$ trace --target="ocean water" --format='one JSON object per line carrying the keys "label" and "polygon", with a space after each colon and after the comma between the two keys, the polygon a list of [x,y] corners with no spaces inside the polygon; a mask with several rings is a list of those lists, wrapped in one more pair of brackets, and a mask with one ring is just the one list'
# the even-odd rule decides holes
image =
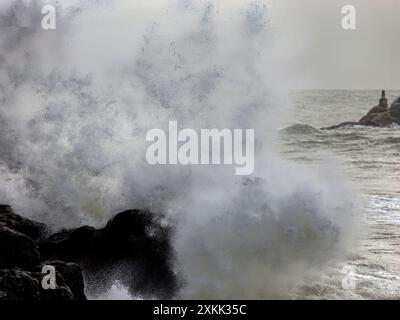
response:
{"label": "ocean water", "polygon": [[[334,161],[343,171],[344,175],[358,187],[364,201],[365,210],[363,218],[366,227],[357,250],[346,261],[329,269],[322,276],[309,279],[309,284],[293,291],[293,298],[320,298],[383,299],[400,299],[400,128],[395,126],[391,128],[375,128],[358,126],[342,128],[334,130],[320,130],[320,128],[348,121],[358,121],[372,107],[376,105],[380,96],[380,90],[363,91],[311,90],[293,92],[291,95],[293,106],[287,125],[281,132],[281,154],[288,160],[308,166],[315,170],[327,161]],[[400,91],[387,91],[389,102],[400,95]],[[351,286],[346,286],[346,275],[354,280]]]}

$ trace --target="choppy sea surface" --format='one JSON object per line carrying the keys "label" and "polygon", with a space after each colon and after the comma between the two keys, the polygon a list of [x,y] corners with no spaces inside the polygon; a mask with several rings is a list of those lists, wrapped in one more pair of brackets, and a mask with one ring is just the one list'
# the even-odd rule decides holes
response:
{"label": "choppy sea surface", "polygon": [[[323,275],[310,279],[307,285],[293,291],[293,298],[303,298],[400,299],[400,126],[388,128],[377,128],[358,126],[341,128],[334,130],[321,130],[320,128],[348,121],[358,121],[372,107],[377,105],[380,94],[380,90],[360,91],[326,90],[322,91],[294,91],[291,96],[293,103],[292,113],[281,132],[281,153],[286,159],[304,164],[311,167],[317,167],[327,161],[334,161],[344,172],[347,177],[359,187],[361,195],[365,203],[365,211],[362,219],[366,229],[359,246],[351,257],[341,265],[333,267]],[[400,91],[387,91],[389,102],[400,95]]]}

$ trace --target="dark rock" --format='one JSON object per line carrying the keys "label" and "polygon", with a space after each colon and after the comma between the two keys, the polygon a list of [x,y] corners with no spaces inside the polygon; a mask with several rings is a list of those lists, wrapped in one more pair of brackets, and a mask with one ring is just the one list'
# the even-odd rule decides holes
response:
{"label": "dark rock", "polygon": [[379,105],[376,106],[369,110],[369,112],[356,123],[354,122],[345,122],[341,124],[328,127],[323,129],[336,129],[351,125],[359,124],[364,126],[383,127],[389,127],[395,124],[400,124],[400,97],[396,99],[392,105],[388,108],[388,100],[387,102],[385,91],[382,91],[382,95],[379,101]]}
{"label": "dark rock", "polygon": [[40,291],[40,299],[43,300],[79,300],[74,294],[72,290],[69,286],[64,276],[57,267],[53,265],[55,267],[56,275],[56,287],[53,289],[49,288],[45,290],[42,284],[43,278],[47,275],[40,272],[35,273],[34,275],[40,282],[39,293]]}
{"label": "dark rock", "polygon": [[0,205],[0,226],[5,226],[9,228],[17,231],[29,237],[34,240],[38,240],[45,235],[46,231],[45,225],[20,216],[14,213],[10,206],[6,205]]}
{"label": "dark rock", "polygon": [[383,127],[388,127],[396,121],[391,117],[388,106],[388,101],[386,97],[385,91],[382,91],[381,97],[379,101],[379,105],[370,109],[366,116],[362,117],[359,122],[360,125],[368,126]]}
{"label": "dark rock", "polygon": [[46,265],[54,266],[57,273],[57,284],[63,283],[73,295],[73,299],[78,300],[86,300],[86,297],[84,293],[84,284],[82,272],[81,268],[77,264],[73,263],[67,263],[60,261],[54,261],[50,262],[47,262]]}
{"label": "dark rock", "polygon": [[394,123],[395,123],[395,119],[394,119],[390,116],[389,111],[385,111],[387,112],[375,113],[370,113],[363,117],[359,122],[360,125],[368,126],[383,127],[388,127]]}
{"label": "dark rock", "polygon": [[321,128],[321,130],[332,130],[341,128],[346,127],[351,127],[356,125],[360,125],[359,124],[358,122],[344,122],[338,125],[331,126],[329,127]]}
{"label": "dark rock", "polygon": [[40,293],[41,295],[40,300],[76,300],[74,296],[69,287],[64,284],[60,285],[58,284],[62,281],[60,277],[57,275],[57,288],[55,289],[51,289],[45,290],[41,288],[40,289]]}
{"label": "dark rock", "polygon": [[0,225],[0,267],[24,267],[29,269],[36,265],[40,263],[40,256],[39,249],[36,243],[30,238],[23,234],[19,232],[2,225]]}
{"label": "dark rock", "polygon": [[7,291],[0,290],[0,301],[3,300],[17,300],[17,298],[11,293]]}
{"label": "dark rock", "polygon": [[49,264],[54,266],[56,271],[56,288],[52,289],[44,289],[42,285],[42,280],[45,275],[40,272],[42,271],[27,271],[17,268],[0,270],[0,286],[2,294],[2,299],[9,300],[17,299],[18,300],[86,300],[85,296],[83,292],[83,278],[79,267],[75,264],[67,264],[59,262]]}
{"label": "dark rock", "polygon": [[33,276],[28,272],[22,270],[18,268],[14,269],[10,269],[0,270],[0,290],[4,290],[8,292],[8,296],[12,295],[14,297],[19,300],[40,300],[40,281]]}
{"label": "dark rock", "polygon": [[[118,214],[101,229],[85,226],[70,230],[64,230],[45,238],[47,230],[43,225],[21,217],[14,213],[9,206],[0,205],[0,299],[7,300],[19,299],[42,300],[86,300],[84,291],[92,290],[94,294],[99,288],[106,290],[117,280],[133,293],[151,297],[171,298],[177,287],[177,279],[171,267],[172,251],[170,242],[172,229],[164,223],[163,219],[147,210],[128,210]],[[55,267],[57,288],[45,290],[42,286],[42,281],[46,274],[42,274],[42,265],[51,265]],[[85,284],[89,287],[85,288],[81,268],[85,271]],[[75,262],[68,263],[62,261]]]}
{"label": "dark rock", "polygon": [[49,257],[55,257],[63,259],[76,261],[78,259],[86,257],[88,252],[90,253],[94,248],[94,242],[97,237],[93,236],[96,231],[93,227],[84,226],[76,229],[68,230],[64,230],[58,233],[52,235],[46,240],[41,242],[40,246],[42,251]]}
{"label": "dark rock", "polygon": [[127,210],[118,214],[108,222],[104,230],[104,231],[109,233],[112,237],[117,238],[126,238],[133,237],[138,238],[143,237],[147,237],[147,234],[150,228],[158,228],[158,226],[153,219],[153,215],[150,211],[144,210]]}
{"label": "dark rock", "polygon": [[128,210],[118,214],[102,229],[97,230],[91,227],[83,227],[71,230],[65,230],[53,235],[39,245],[46,259],[58,259],[76,262],[85,270],[86,280],[91,288],[99,285],[110,286],[114,280],[118,280],[133,292],[138,293],[156,295],[166,298],[170,297],[176,287],[176,280],[170,265],[170,261],[172,257],[172,250],[170,244],[170,238],[171,229],[161,223],[159,217],[146,210]]}
{"label": "dark rock", "polygon": [[376,114],[388,112],[388,110],[387,106],[377,105],[379,106],[376,106],[370,109],[368,113],[367,112],[367,116],[369,116],[373,114]]}
{"label": "dark rock", "polygon": [[67,263],[59,261],[45,263],[55,267],[56,284],[56,288],[45,290],[42,286],[42,280],[45,274],[42,274],[41,256],[38,244],[31,238],[38,239],[42,239],[46,233],[46,229],[44,225],[24,218],[14,213],[10,207],[5,205],[0,205],[0,300],[85,300],[84,288],[82,272],[79,266],[73,263]]}
{"label": "dark rock", "polygon": [[389,110],[390,115],[394,122],[400,125],[400,96],[391,106]]}

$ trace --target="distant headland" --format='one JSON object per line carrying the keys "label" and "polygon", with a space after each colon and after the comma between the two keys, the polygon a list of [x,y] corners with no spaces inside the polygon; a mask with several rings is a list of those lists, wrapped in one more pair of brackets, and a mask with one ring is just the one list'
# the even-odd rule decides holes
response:
{"label": "distant headland", "polygon": [[389,106],[385,90],[382,90],[381,97],[379,100],[379,104],[371,109],[370,111],[357,122],[352,122],[350,121],[341,123],[341,124],[328,127],[322,129],[330,130],[331,129],[336,129],[341,127],[358,125],[378,127],[389,127],[395,124],[400,125],[400,96]]}

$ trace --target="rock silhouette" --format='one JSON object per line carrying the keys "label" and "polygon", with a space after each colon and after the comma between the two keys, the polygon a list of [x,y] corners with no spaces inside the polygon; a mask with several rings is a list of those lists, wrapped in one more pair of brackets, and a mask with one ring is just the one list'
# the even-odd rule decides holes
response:
{"label": "rock silhouette", "polygon": [[109,221],[103,229],[97,229],[86,226],[71,230],[65,230],[51,236],[40,244],[41,251],[47,259],[59,259],[77,262],[85,271],[87,283],[92,287],[103,290],[110,286],[115,279],[125,286],[134,294],[139,293],[143,295],[158,296],[164,298],[169,298],[176,287],[176,280],[170,265],[172,254],[170,243],[171,229],[161,224],[154,214],[146,210],[135,209],[122,212]]}
{"label": "rock silhouette", "polygon": [[[45,225],[19,216],[8,205],[0,205],[0,299],[60,300],[86,300],[84,291],[92,293],[108,289],[117,280],[134,294],[154,297],[171,298],[177,287],[177,279],[171,267],[172,251],[170,243],[172,229],[163,223],[160,217],[147,210],[128,210],[120,213],[110,220],[104,228],[99,229],[89,226],[84,226],[74,229],[61,231],[50,235]],[[41,282],[44,276],[41,272],[43,265],[53,265],[56,271],[57,288],[46,290],[42,288]]]}
{"label": "rock silhouette", "polygon": [[400,97],[393,102],[389,108],[388,101],[386,97],[386,92],[383,90],[381,94],[381,98],[379,100],[379,104],[371,109],[370,109],[368,113],[364,116],[357,122],[345,122],[338,125],[327,127],[321,129],[337,129],[341,127],[351,126],[358,125],[378,127],[389,127],[395,124],[400,125]]}
{"label": "rock silhouette", "polygon": [[[4,205],[0,205],[0,300],[85,300],[84,288],[81,268],[76,263],[67,263],[60,261],[55,261],[43,260],[40,250],[38,242],[45,237],[47,230],[43,224],[24,218],[14,213],[10,206]],[[42,280],[45,274],[42,274],[42,267],[49,264],[55,268],[56,288],[46,290],[42,285]]]}

